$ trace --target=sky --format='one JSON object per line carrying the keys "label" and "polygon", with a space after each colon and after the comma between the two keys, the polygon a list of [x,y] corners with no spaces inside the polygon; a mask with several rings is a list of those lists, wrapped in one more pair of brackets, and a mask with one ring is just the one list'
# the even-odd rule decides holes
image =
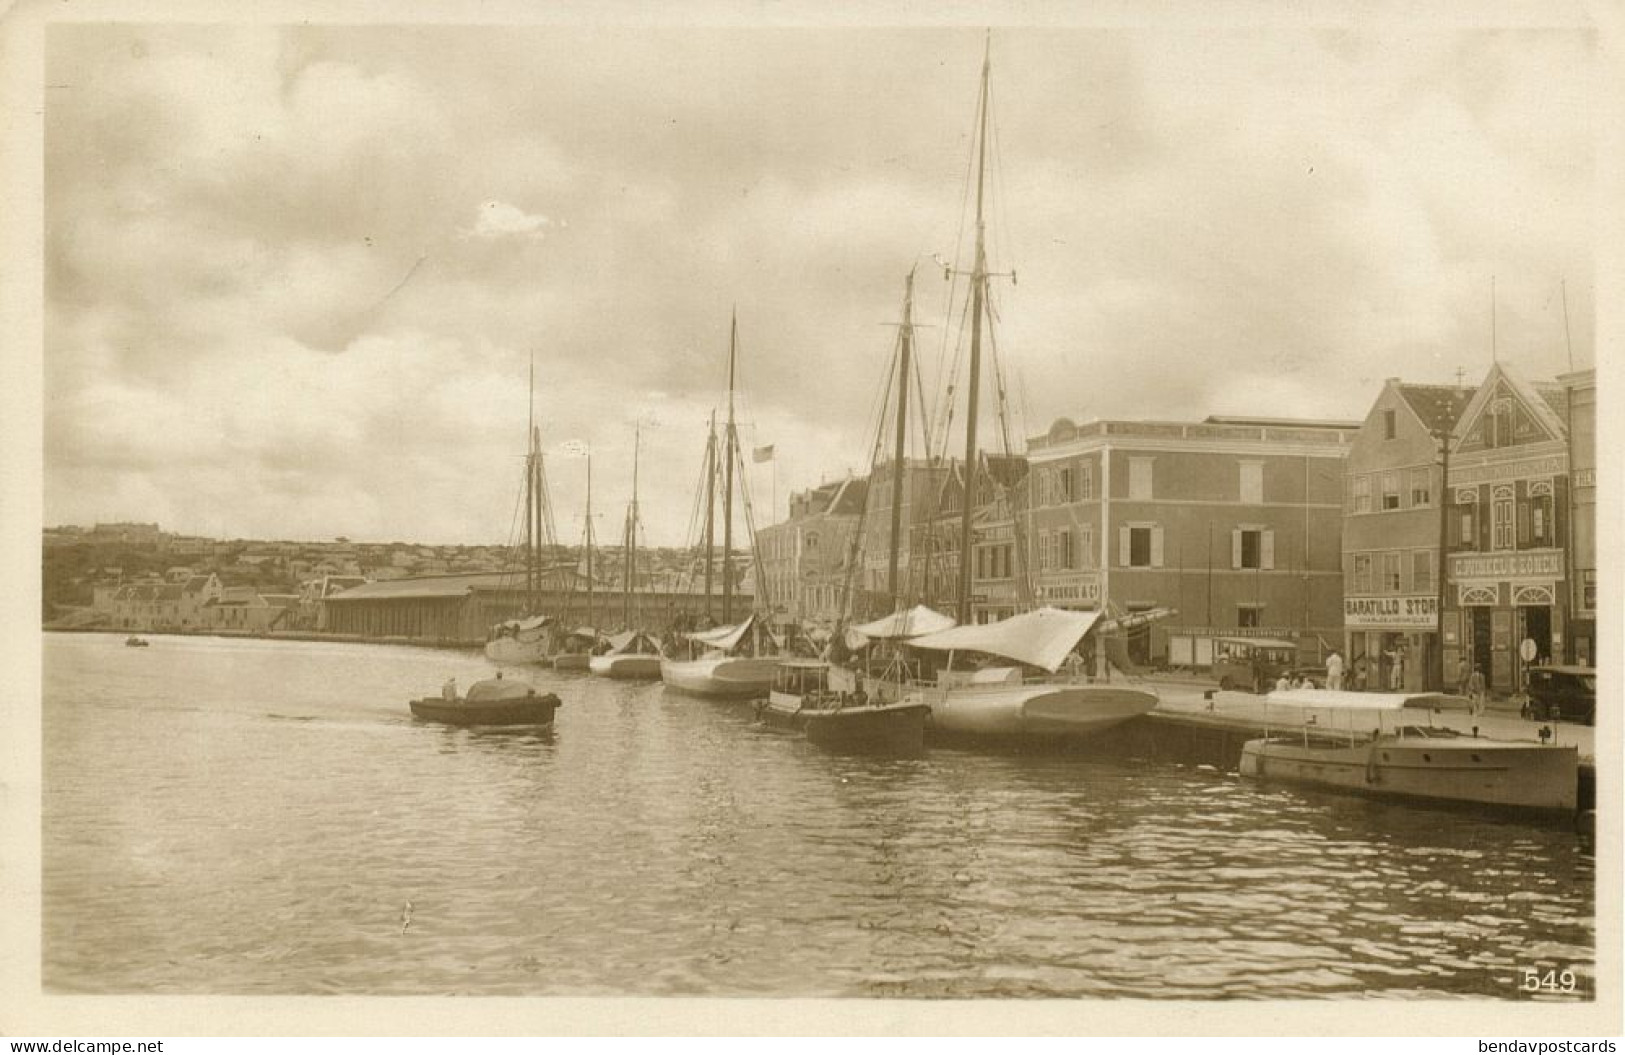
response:
{"label": "sky", "polygon": [[[748,474],[757,523],[782,518],[790,492],[865,470],[907,272],[919,265],[915,308],[925,389],[936,400],[963,339],[939,261],[970,265],[967,184],[984,31],[974,27],[250,26],[56,23],[46,29],[44,141],[44,523],[137,520],[215,537],[498,543],[512,539],[528,419],[530,367],[558,535],[581,538],[590,447],[597,537],[618,538],[640,428],[639,489],[647,542],[688,543],[710,412],[725,407],[730,316],[738,316],[738,414],[743,445],[776,451]],[[1211,414],[1362,419],[1387,376],[1428,383],[1477,382],[1497,355],[1534,379],[1595,365],[1598,40],[1578,29],[1428,30],[1392,24],[1374,29],[993,28],[990,246],[995,282],[998,357],[1009,378],[1013,438],[1042,434],[1056,417],[1196,420]]]}

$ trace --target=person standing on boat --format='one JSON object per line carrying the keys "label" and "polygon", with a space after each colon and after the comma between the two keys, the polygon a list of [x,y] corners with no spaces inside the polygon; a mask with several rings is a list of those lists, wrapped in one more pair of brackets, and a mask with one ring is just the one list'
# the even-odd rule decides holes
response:
{"label": "person standing on boat", "polygon": [[1327,688],[1334,691],[1338,691],[1342,689],[1344,665],[1343,660],[1339,653],[1334,649],[1326,658],[1327,682]]}
{"label": "person standing on boat", "polygon": [[455,701],[457,698],[457,690],[455,677],[450,677],[444,683],[442,689],[442,696],[445,701]]}

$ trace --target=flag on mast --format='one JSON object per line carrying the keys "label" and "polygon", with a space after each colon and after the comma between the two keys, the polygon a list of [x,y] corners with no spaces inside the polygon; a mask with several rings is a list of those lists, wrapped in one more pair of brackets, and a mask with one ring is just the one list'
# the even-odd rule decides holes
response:
{"label": "flag on mast", "polygon": [[774,459],[775,451],[774,445],[770,445],[759,447],[753,449],[752,457],[753,463],[762,463],[770,461]]}

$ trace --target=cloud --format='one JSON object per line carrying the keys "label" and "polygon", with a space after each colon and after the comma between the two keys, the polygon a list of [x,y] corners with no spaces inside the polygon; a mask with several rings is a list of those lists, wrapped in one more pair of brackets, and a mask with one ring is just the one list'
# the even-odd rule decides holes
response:
{"label": "cloud", "polygon": [[475,223],[467,233],[474,238],[501,238],[517,236],[529,236],[541,238],[547,228],[554,226],[554,221],[543,215],[527,213],[514,205],[497,201],[486,201],[480,206]]}
{"label": "cloud", "polygon": [[[172,528],[241,534],[492,540],[506,532],[524,451],[531,359],[545,449],[579,438],[594,449],[595,509],[613,508],[630,490],[633,423],[648,420],[640,471],[651,538],[683,541],[711,411],[724,403],[730,314],[740,317],[739,414],[749,445],[775,444],[778,496],[863,467],[873,406],[894,342],[904,276],[917,262],[918,353],[932,402],[962,342],[933,251],[963,267],[971,252],[962,210],[982,39],[980,31],[458,27],[190,27],[99,23],[51,27],[45,141],[47,519],[81,523],[149,507]],[[996,270],[1019,269],[1021,284],[996,283],[997,350],[1028,436],[1060,416],[1197,417],[1216,412],[1360,417],[1384,376],[1439,382],[1488,369],[1489,283],[1497,275],[1499,347],[1533,377],[1564,370],[1562,282],[1579,363],[1593,361],[1595,46],[1583,32],[1141,32],[1055,29],[995,33],[991,236]],[[561,459],[549,466],[561,534],[576,537],[585,503],[584,464]]]}

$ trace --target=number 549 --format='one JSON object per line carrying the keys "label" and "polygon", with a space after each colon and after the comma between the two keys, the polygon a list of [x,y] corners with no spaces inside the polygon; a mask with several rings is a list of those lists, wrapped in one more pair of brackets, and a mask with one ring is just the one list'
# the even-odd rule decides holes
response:
{"label": "number 549", "polygon": [[1530,992],[1544,991],[1570,993],[1576,989],[1576,974],[1571,970],[1564,970],[1560,972],[1554,968],[1543,972],[1534,968],[1523,968],[1520,987],[1523,991]]}

